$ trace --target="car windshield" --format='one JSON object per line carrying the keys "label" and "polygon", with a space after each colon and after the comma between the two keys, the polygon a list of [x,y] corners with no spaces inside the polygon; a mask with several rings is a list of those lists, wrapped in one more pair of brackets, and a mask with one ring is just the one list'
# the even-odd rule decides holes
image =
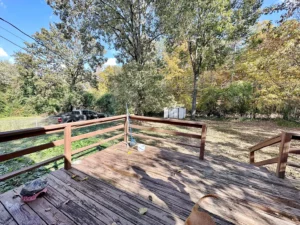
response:
{"label": "car windshield", "polygon": [[80,115],[80,112],[78,111],[72,111],[72,114],[79,115]]}

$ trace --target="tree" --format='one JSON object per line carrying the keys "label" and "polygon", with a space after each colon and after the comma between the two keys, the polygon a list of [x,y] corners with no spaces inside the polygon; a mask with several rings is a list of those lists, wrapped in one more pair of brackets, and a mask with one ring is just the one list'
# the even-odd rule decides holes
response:
{"label": "tree", "polygon": [[191,85],[193,77],[192,68],[189,58],[187,47],[185,43],[175,48],[172,52],[164,52],[163,55],[164,66],[162,72],[164,76],[164,80],[166,84],[167,91],[169,95],[174,96],[175,100],[179,105],[183,105],[185,107],[189,110],[191,110],[191,94],[192,87]]}
{"label": "tree", "polygon": [[248,28],[255,23],[259,15],[259,11],[262,1],[258,0],[222,1],[224,0],[191,0],[189,1],[181,0],[179,1],[158,1],[159,7],[157,7],[159,15],[163,23],[165,32],[168,33],[169,43],[174,44],[181,43],[187,41],[189,53],[194,75],[193,82],[192,107],[192,119],[195,119],[196,108],[197,86],[200,75],[206,70],[212,70],[217,64],[222,64],[223,60],[228,52],[228,44],[233,41],[245,36],[248,32]]}
{"label": "tree", "polygon": [[61,23],[62,29],[66,34],[71,35],[74,30],[79,30],[84,39],[91,37],[97,38],[99,44],[103,36],[105,41],[113,45],[117,52],[116,56],[119,62],[124,63],[134,61],[139,65],[143,65],[152,58],[154,51],[154,43],[161,34],[160,27],[160,23],[155,15],[153,0],[138,0],[140,1],[130,0],[126,1],[120,0],[109,0],[111,1],[97,0],[83,1],[80,3],[74,0],[67,1],[55,0],[48,0],[48,4],[54,9],[55,14],[58,14],[63,23]]}
{"label": "tree", "polygon": [[251,81],[254,87],[255,93],[257,93],[256,102],[257,107],[261,112],[270,114],[274,112],[283,113],[285,119],[288,119],[291,115],[291,113],[299,111],[300,97],[300,48],[299,44],[300,40],[300,23],[295,20],[289,20],[274,28],[267,23],[262,24],[256,33],[249,39],[249,43],[241,55],[235,72],[239,74],[244,74],[244,79]]}
{"label": "tree", "polygon": [[158,112],[162,111],[164,107],[174,104],[172,96],[168,95],[163,80],[163,75],[159,69],[156,64],[145,64],[145,70],[141,71],[139,67],[140,66],[133,62],[127,64],[122,67],[122,71],[109,78],[111,79],[110,84],[111,84],[110,89],[113,95],[115,96],[116,102],[119,107],[117,110],[119,112],[124,112],[126,103],[135,110],[135,114],[142,115],[146,112]]}
{"label": "tree", "polygon": [[105,113],[109,115],[114,115],[117,108],[115,98],[112,94],[108,93],[106,93],[99,98],[96,103],[96,106],[100,111]]}
{"label": "tree", "polygon": [[281,15],[281,19],[279,21],[279,22],[283,22],[290,18],[294,16],[298,16],[299,18],[300,10],[300,1],[298,0],[285,0],[278,3],[274,4],[264,9],[264,13],[267,14],[271,14],[275,12],[278,12],[283,11],[285,12]]}
{"label": "tree", "polygon": [[16,81],[19,75],[19,74],[15,66],[16,65],[14,65],[7,61],[0,61],[0,90],[1,92],[5,92],[12,84],[12,83]]}
{"label": "tree", "polygon": [[[49,0],[48,2],[62,21],[60,26],[62,31],[69,36],[77,29],[85,40],[89,37],[97,38],[98,42],[104,41],[112,45],[117,52],[115,56],[119,63],[134,65],[134,70],[142,77],[138,80],[149,80],[146,76],[151,73],[143,71],[150,67],[147,64],[155,63],[156,58],[155,43],[162,34],[160,29],[161,25],[155,13],[155,6],[153,0],[130,0],[126,1],[120,0],[110,0],[112,1],[96,0],[86,1],[81,3],[73,0],[69,1]],[[141,104],[135,104],[135,108],[145,104],[143,101],[150,96],[145,96],[144,90],[148,87],[138,88],[137,100]],[[135,113],[143,114],[143,109],[137,108]],[[130,83],[136,83],[136,80],[126,80]],[[129,72],[128,69],[133,67],[127,66],[126,71]],[[146,83],[140,82],[141,85]],[[132,92],[137,90],[129,90]]]}
{"label": "tree", "polygon": [[[17,52],[15,58],[24,82],[23,84],[24,96],[33,95],[37,98],[39,103],[44,106],[48,103],[53,104],[46,100],[52,97],[56,99],[53,103],[56,105],[53,110],[56,111],[61,106],[66,110],[70,110],[81,102],[81,93],[91,85],[96,87],[97,83],[97,77],[93,71],[97,66],[103,62],[103,47],[98,44],[95,40],[91,39],[87,42],[83,43],[80,39],[80,34],[75,32],[73,36],[67,37],[59,31],[59,29],[50,24],[50,30],[42,29],[33,36],[38,42],[26,43],[26,53]],[[48,110],[42,109],[43,111]]]}

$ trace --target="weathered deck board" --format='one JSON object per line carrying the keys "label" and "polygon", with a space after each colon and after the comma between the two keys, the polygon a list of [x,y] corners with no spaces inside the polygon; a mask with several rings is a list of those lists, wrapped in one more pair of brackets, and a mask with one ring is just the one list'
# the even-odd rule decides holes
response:
{"label": "weathered deck board", "polygon": [[16,196],[15,192],[14,191],[10,191],[1,195],[1,196],[0,200],[3,205],[5,208],[18,224],[23,224],[42,225],[46,225],[46,223],[39,217],[37,213],[32,210],[29,206],[21,201],[20,197]]}
{"label": "weathered deck board", "polygon": [[[299,224],[300,216],[300,193],[289,181],[277,178],[264,169],[219,157],[205,157],[205,161],[199,161],[198,155],[182,153],[146,145],[146,151],[142,153],[132,149],[127,149],[123,142],[87,157],[72,164],[73,168],[68,171],[61,169],[46,176],[48,181],[48,193],[34,202],[26,203],[21,202],[20,197],[15,195],[20,192],[20,187],[0,195],[0,225],[35,224],[70,224],[74,225],[113,224],[154,224],[161,224],[172,225],[183,224],[195,202],[205,194],[215,193],[222,199],[216,202],[207,203],[203,209],[212,215],[216,223],[220,225],[239,224],[245,225],[252,224],[262,225],[269,224],[275,224],[286,225]],[[148,210],[145,215],[140,215],[138,210],[145,206]],[[77,174],[79,179],[73,179],[72,174]],[[151,195],[152,201],[148,200]]]}
{"label": "weathered deck board", "polygon": [[0,224],[3,225],[17,225],[17,224],[13,218],[9,213],[0,202]]}
{"label": "weathered deck board", "polygon": [[87,157],[78,164],[74,165],[75,168],[90,175],[107,181],[119,188],[142,196],[146,199],[149,195],[153,196],[153,201],[160,206],[170,210],[180,218],[184,220],[195,202],[202,196],[209,193],[217,193],[224,201],[218,205],[219,209],[214,205],[208,206],[205,209],[227,221],[238,224],[293,224],[300,220],[300,204],[294,199],[300,199],[299,191],[286,182],[277,178],[266,171],[250,165],[244,165],[241,163],[221,161],[216,159],[209,159],[204,161],[200,161],[194,156],[148,146],[144,153],[140,153],[134,150],[130,150],[129,154],[124,145],[120,144],[88,157]]}
{"label": "weathered deck board", "polygon": [[[278,199],[272,199],[272,195],[266,195],[269,197],[262,200],[251,196],[256,195],[256,191],[250,188],[246,185],[241,185],[240,182],[236,183],[236,180],[231,180],[227,181],[226,179],[216,180],[218,182],[209,182],[205,180],[203,181],[194,175],[190,175],[188,170],[173,166],[170,166],[170,171],[165,171],[165,174],[158,174],[159,171],[162,171],[162,165],[152,162],[153,167],[149,166],[149,160],[144,159],[142,162],[135,161],[133,154],[129,160],[131,164],[133,160],[136,166],[141,167],[150,175],[157,178],[162,179],[168,182],[168,178],[175,176],[171,173],[176,173],[176,171],[180,170],[180,175],[189,176],[193,183],[187,184],[185,188],[190,192],[201,191],[206,191],[201,187],[201,183],[204,182],[217,189],[226,189],[229,183],[235,184],[240,188],[247,194],[246,196],[239,192],[231,193],[229,189],[227,194],[222,191],[214,192],[223,198],[230,199],[233,201],[237,200],[242,201],[241,204],[247,204],[254,207],[258,207],[262,210],[267,210],[268,214],[271,211],[277,214],[282,214],[293,218],[295,214],[300,216],[300,210],[293,208],[296,204],[300,208],[299,203],[294,203],[291,201],[284,201],[285,205],[284,209],[282,205],[278,204]],[[126,175],[118,173],[114,173],[111,177],[122,179],[123,184],[128,186],[132,183],[140,184],[138,180],[133,177],[137,177],[133,169],[128,170],[128,165],[124,162],[117,156],[109,155],[104,158],[104,154],[101,154],[101,158],[96,157],[91,160],[91,158],[84,161],[88,161],[90,166],[95,165],[95,161],[97,162],[97,166],[101,161],[103,171],[101,171],[102,177],[106,176],[106,179],[110,171],[115,172],[121,171],[126,171]],[[164,191],[168,187],[155,183],[156,184],[151,183],[151,179],[148,179],[146,173],[142,171],[138,172],[142,174],[148,186]],[[112,161],[113,159],[108,160],[106,159],[111,156],[117,159],[117,163]],[[247,180],[240,180],[246,184],[247,184]],[[184,195],[179,192],[174,195]],[[205,166],[202,172],[206,173]],[[210,177],[210,179],[215,179],[215,177]],[[139,174],[138,177],[143,178]],[[176,178],[171,178],[175,181]]]}

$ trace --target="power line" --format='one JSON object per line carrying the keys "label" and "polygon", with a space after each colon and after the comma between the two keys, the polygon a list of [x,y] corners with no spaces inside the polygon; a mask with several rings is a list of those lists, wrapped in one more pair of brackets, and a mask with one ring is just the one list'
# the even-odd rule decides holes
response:
{"label": "power line", "polygon": [[24,41],[25,43],[26,40],[17,35],[16,35],[5,28],[1,26],[0,27],[0,28],[6,31],[16,37]]}
{"label": "power line", "polygon": [[0,35],[0,38],[2,38],[14,45],[28,52],[26,49],[15,43],[4,37]]}
{"label": "power line", "polygon": [[[4,37],[0,35],[0,38],[2,38],[7,41],[16,46],[29,53],[29,54],[33,54],[26,49],[15,43]],[[39,56],[34,56],[43,60],[45,60],[45,59]]]}
{"label": "power line", "polygon": [[[53,50],[49,48],[41,42],[38,40],[34,38],[19,28],[13,24],[6,20],[1,17],[0,16],[0,20],[1,20],[6,23],[13,27],[19,31],[23,34],[30,38],[40,45],[44,47],[49,51],[53,53],[59,57],[64,60],[68,63],[71,63],[66,59],[65,59],[59,54]],[[23,48],[22,48],[22,49],[26,50]]]}
{"label": "power line", "polygon": [[24,32],[20,29],[11,23],[0,17],[0,21],[1,20],[10,25],[25,35],[35,41],[38,42],[36,39]]}

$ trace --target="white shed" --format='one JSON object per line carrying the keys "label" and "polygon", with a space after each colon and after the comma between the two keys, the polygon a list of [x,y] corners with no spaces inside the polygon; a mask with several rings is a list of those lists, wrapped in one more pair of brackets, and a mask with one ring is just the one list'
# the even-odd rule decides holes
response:
{"label": "white shed", "polygon": [[184,119],[186,116],[186,108],[180,107],[176,107],[174,108],[164,108],[164,118],[169,118],[180,119]]}

